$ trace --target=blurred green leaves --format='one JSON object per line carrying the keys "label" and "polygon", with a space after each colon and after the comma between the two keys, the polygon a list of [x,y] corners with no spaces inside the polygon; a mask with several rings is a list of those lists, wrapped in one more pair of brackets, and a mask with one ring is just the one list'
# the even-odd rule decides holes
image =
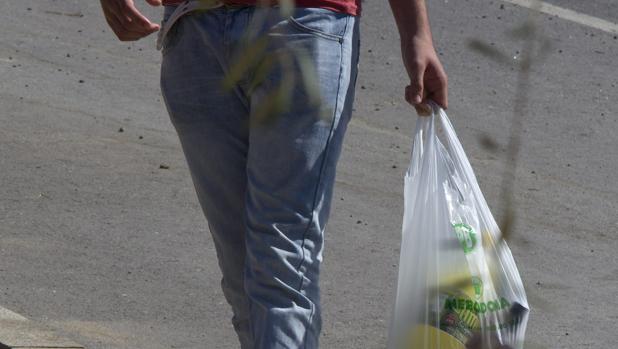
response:
{"label": "blurred green leaves", "polygon": [[[319,107],[320,101],[317,77],[317,70],[309,52],[305,49],[296,45],[288,45],[270,32],[256,34],[265,23],[265,17],[255,16],[249,24],[240,48],[237,52],[221,85],[224,90],[228,91],[235,88],[245,88],[245,92],[249,97],[256,93],[260,94],[260,104],[255,106],[252,112],[252,122],[263,123],[271,123],[280,115],[290,109],[294,96],[293,91],[298,90],[298,84],[302,85],[303,103],[307,103],[308,108]],[[295,3],[291,0],[280,0],[279,5],[279,15],[282,20],[289,18],[293,13]],[[270,2],[262,1],[260,6],[268,6]]]}
{"label": "blurred green leaves", "polygon": [[[515,91],[514,108],[510,122],[508,142],[506,148],[506,157],[504,171],[502,175],[501,192],[501,198],[503,202],[504,212],[500,225],[503,239],[510,239],[516,218],[515,213],[514,195],[523,127],[526,118],[531,90],[530,73],[532,66],[546,57],[552,42],[542,34],[536,20],[539,13],[540,2],[536,1],[536,6],[532,10],[527,20],[520,26],[505,32],[507,36],[522,43],[521,53],[517,56],[512,56],[478,38],[468,39],[467,46],[470,50],[479,54],[486,58],[505,66],[517,69],[517,87]],[[499,143],[486,134],[480,137],[481,146],[491,152],[497,152]]]}
{"label": "blurred green leaves", "polygon": [[[222,86],[225,90],[229,90],[233,88],[248,74],[256,69],[256,67],[261,67],[261,72],[260,74],[264,79],[268,72],[264,70],[264,64],[271,68],[274,63],[272,58],[268,59],[266,56],[266,52],[269,42],[269,38],[266,36],[261,36],[254,39],[253,42],[245,44],[243,50],[236,55],[237,58],[232,63],[222,82]],[[269,63],[263,62],[267,60],[271,61]],[[251,85],[257,85],[255,83]]]}
{"label": "blurred green leaves", "polygon": [[474,51],[480,53],[486,57],[491,59],[500,63],[510,63],[508,56],[499,50],[492,46],[479,39],[474,38],[468,40],[468,47]]}

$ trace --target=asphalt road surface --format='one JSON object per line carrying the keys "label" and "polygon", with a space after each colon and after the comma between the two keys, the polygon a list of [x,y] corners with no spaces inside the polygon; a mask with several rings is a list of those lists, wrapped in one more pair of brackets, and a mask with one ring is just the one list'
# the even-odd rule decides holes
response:
{"label": "asphalt road surface", "polygon": [[[0,1],[0,305],[56,328],[91,349],[130,348],[237,348],[236,339],[229,324],[230,312],[221,292],[214,248],[194,193],[180,147],[161,100],[158,82],[160,55],[154,48],[154,36],[136,43],[119,43],[107,28],[97,1],[59,0]],[[528,106],[514,191],[517,204],[515,230],[509,242],[523,277],[532,308],[526,348],[610,348],[618,343],[616,293],[618,289],[617,239],[618,219],[618,104],[617,35],[543,13],[536,18],[549,45],[544,56],[536,59],[531,70]],[[324,316],[323,349],[384,348],[396,277],[402,216],[403,175],[407,166],[415,115],[401,98],[406,76],[400,62],[398,37],[386,1],[364,2],[361,64],[355,109],[339,168],[333,211],[328,231],[322,282]],[[504,53],[510,62],[519,60],[524,43],[508,34],[525,21],[531,11],[499,0],[446,0],[429,2],[434,39],[450,79],[450,114],[494,214],[501,218],[504,209],[499,190],[517,83],[517,73],[512,64],[495,61],[468,47],[469,39],[477,39]],[[618,23],[618,7],[613,0],[582,1],[552,0],[552,4]],[[497,151],[486,150],[478,140],[488,135],[498,143]],[[136,0],[149,16],[159,21],[162,12]]]}

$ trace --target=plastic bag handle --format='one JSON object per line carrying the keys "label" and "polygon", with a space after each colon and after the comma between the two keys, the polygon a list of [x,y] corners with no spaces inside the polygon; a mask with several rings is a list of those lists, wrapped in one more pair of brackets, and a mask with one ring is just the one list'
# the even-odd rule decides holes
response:
{"label": "plastic bag handle", "polygon": [[[428,100],[427,104],[431,106],[432,110],[431,119],[437,119],[442,127],[447,142],[445,145],[452,161],[459,167],[459,171],[465,178],[466,182],[472,185],[472,192],[475,200],[479,206],[488,211],[489,211],[488,205],[481,191],[477,180],[471,165],[465,153],[462,145],[455,131],[453,126],[445,112],[439,104],[432,100]],[[496,221],[492,216],[486,224],[491,227],[493,231],[500,231]]]}
{"label": "plastic bag handle", "polygon": [[435,121],[432,113],[430,116],[419,116],[417,120],[413,137],[411,152],[411,160],[406,176],[411,177],[417,174],[419,170],[426,152],[429,147],[429,143],[433,141],[435,131],[434,126]]}
{"label": "plastic bag handle", "polygon": [[412,157],[406,176],[411,177],[417,174],[422,163],[422,160],[431,143],[435,141],[436,135],[435,123],[436,115],[440,114],[441,107],[434,101],[430,99],[423,105],[429,109],[427,114],[422,114],[417,111],[418,116],[414,133],[411,152]]}

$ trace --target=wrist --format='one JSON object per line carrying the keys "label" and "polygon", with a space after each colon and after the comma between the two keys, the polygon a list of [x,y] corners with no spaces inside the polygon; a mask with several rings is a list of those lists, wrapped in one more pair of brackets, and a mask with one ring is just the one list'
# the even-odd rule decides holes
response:
{"label": "wrist", "polygon": [[397,25],[401,40],[409,41],[415,39],[422,39],[431,41],[431,32],[425,2],[425,0],[389,0],[390,5]]}
{"label": "wrist", "polygon": [[430,28],[428,24],[414,23],[401,28],[400,33],[400,37],[402,41],[406,41],[411,42],[411,41],[424,42],[432,43],[433,41],[431,32]]}
{"label": "wrist", "polygon": [[410,36],[402,36],[401,43],[402,51],[407,53],[408,51],[413,52],[425,52],[428,50],[434,50],[433,40],[432,39],[431,34],[427,35],[428,34],[417,34]]}

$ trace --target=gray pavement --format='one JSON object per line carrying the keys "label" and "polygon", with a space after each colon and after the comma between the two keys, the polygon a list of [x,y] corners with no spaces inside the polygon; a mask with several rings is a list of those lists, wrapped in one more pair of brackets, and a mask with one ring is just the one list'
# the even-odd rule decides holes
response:
{"label": "gray pavement", "polygon": [[[237,348],[229,320],[230,313],[219,288],[219,275],[214,249],[192,187],[180,147],[164,109],[158,87],[159,54],[154,49],[154,37],[132,44],[116,42],[104,23],[97,1],[59,0],[0,1],[0,275],[0,305],[48,325],[88,348]],[[551,40],[550,55],[533,67],[530,103],[516,183],[517,221],[510,244],[526,286],[532,308],[527,348],[610,348],[618,343],[616,294],[618,287],[617,239],[618,170],[618,72],[615,61],[618,43],[613,35],[542,14],[543,34]],[[383,348],[396,277],[402,214],[403,174],[407,165],[415,115],[400,97],[405,82],[394,24],[385,1],[364,2],[362,55],[355,110],[339,168],[333,211],[328,229],[323,276],[324,348]],[[529,11],[497,0],[429,1],[434,38],[450,78],[450,114],[495,216],[502,214],[499,186],[516,84],[516,72],[467,48],[469,38],[478,38],[515,57],[522,45],[505,33],[524,21]],[[616,6],[608,0],[583,8],[578,1],[554,0],[555,4],[616,21]],[[478,140],[487,133],[499,143],[498,153],[485,151]],[[153,19],[161,16],[159,9],[148,9],[140,0],[136,1]]]}

